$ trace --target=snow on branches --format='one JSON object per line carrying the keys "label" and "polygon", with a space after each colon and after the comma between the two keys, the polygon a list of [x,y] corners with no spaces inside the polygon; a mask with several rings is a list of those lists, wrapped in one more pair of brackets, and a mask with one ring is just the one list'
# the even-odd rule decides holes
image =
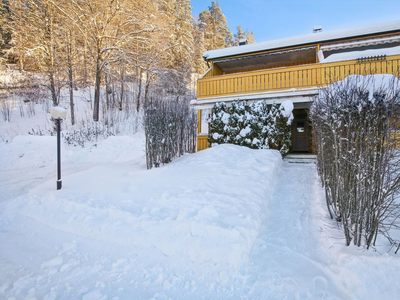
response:
{"label": "snow on branches", "polygon": [[248,103],[245,101],[234,101],[228,110],[225,103],[216,103],[212,110],[211,118],[209,122],[209,141],[211,145],[229,143],[244,146],[255,149],[275,149],[280,151],[283,156],[288,153],[291,143],[291,126],[293,105],[290,101],[286,101],[279,107],[276,103],[270,108],[265,100],[256,102]]}
{"label": "snow on branches", "polygon": [[400,85],[398,79],[391,75],[375,75],[371,76],[350,76],[343,80],[321,90],[319,94],[315,99],[311,108],[311,117],[314,127],[314,131],[318,154],[318,170],[325,187],[327,206],[331,218],[335,218],[342,225],[347,245],[353,244],[368,247],[375,246],[378,234],[386,236],[392,245],[398,247],[400,241],[395,241],[390,234],[389,229],[399,228],[398,220],[400,216],[399,204],[400,176],[400,135],[399,128],[400,106]]}

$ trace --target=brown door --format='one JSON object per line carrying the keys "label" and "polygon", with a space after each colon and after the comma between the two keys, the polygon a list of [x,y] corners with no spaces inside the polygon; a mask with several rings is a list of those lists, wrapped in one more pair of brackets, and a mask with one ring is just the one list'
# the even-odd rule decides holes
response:
{"label": "brown door", "polygon": [[293,151],[296,152],[308,152],[309,150],[309,139],[308,130],[309,132],[308,120],[306,119],[295,119],[293,123],[294,123],[293,132],[294,137],[293,140]]}

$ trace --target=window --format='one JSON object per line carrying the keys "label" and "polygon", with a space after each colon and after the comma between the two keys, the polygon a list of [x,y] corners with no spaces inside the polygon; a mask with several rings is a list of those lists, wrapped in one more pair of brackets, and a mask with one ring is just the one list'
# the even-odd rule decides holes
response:
{"label": "window", "polygon": [[304,133],[305,131],[305,123],[303,122],[297,122],[296,128],[298,133]]}

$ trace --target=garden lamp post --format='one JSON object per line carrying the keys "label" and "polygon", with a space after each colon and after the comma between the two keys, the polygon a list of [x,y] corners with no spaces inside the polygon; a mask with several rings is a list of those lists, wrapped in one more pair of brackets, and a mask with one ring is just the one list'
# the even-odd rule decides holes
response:
{"label": "garden lamp post", "polygon": [[67,112],[66,108],[60,107],[53,107],[51,110],[51,116],[56,120],[57,128],[57,190],[59,190],[62,188],[61,173],[61,143],[60,132],[61,120],[66,118]]}

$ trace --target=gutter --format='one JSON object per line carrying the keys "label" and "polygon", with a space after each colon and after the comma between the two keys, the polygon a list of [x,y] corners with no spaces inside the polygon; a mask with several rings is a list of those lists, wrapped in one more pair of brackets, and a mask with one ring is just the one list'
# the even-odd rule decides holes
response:
{"label": "gutter", "polygon": [[258,100],[265,99],[265,100],[269,99],[270,100],[282,98],[297,97],[300,99],[292,102],[311,102],[311,100],[305,101],[304,97],[310,97],[314,96],[318,94],[318,88],[309,88],[307,89],[294,89],[286,90],[278,92],[267,92],[252,94],[243,94],[224,96],[208,98],[191,100],[190,105],[195,105],[200,106],[208,104],[213,104],[217,102],[229,102],[237,100]]}

